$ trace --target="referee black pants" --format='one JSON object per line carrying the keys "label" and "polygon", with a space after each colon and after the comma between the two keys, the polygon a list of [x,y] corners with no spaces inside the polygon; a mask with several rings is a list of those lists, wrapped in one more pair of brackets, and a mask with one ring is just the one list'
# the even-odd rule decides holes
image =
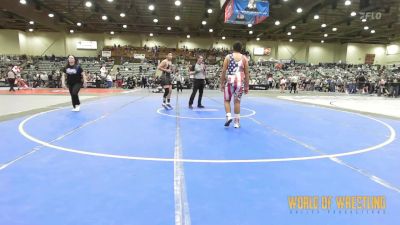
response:
{"label": "referee black pants", "polygon": [[194,99],[197,93],[197,91],[199,91],[198,102],[198,106],[199,106],[203,105],[201,104],[203,93],[203,92],[205,85],[205,80],[203,79],[194,79],[193,86],[192,94],[191,94],[189,102],[189,105],[193,105]]}

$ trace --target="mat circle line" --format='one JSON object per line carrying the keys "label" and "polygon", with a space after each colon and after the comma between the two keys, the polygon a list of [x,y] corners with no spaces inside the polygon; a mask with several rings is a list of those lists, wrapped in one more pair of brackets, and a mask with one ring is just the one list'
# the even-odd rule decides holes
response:
{"label": "mat circle line", "polygon": [[379,123],[387,128],[390,132],[388,139],[381,143],[376,145],[361,149],[342,153],[321,155],[314,156],[298,157],[276,158],[245,159],[233,159],[229,160],[217,159],[179,159],[169,158],[149,157],[145,157],[122,155],[117,155],[104,153],[100,153],[81,150],[64,147],[52,144],[34,137],[26,132],[24,127],[27,122],[41,115],[42,115],[62,109],[56,109],[35,114],[26,118],[19,124],[18,129],[21,135],[30,140],[46,147],[61,151],[85,155],[100,157],[122,159],[131,160],[148,161],[171,162],[200,163],[212,163],[216,164],[233,163],[266,163],[277,162],[300,161],[333,158],[355,155],[377,150],[393,142],[396,138],[396,133],[393,127],[386,123],[382,121],[368,116],[355,113],[337,110],[341,112],[357,115],[361,117],[364,117]]}

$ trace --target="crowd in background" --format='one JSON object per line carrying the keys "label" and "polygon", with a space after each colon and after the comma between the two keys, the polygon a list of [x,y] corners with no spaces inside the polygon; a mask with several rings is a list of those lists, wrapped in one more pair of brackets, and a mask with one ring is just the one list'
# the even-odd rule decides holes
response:
{"label": "crowd in background", "polygon": [[[400,89],[400,69],[395,65],[386,66],[372,65],[361,65],[337,64],[333,63],[313,65],[309,64],[301,64],[293,62],[283,62],[276,60],[256,62],[250,58],[250,86],[265,90],[278,89],[282,92],[298,93],[298,91],[337,92],[352,94],[373,94],[394,97],[398,97]],[[145,87],[155,89],[158,85],[158,77],[154,74],[159,61],[153,60],[142,60],[137,69],[131,68],[127,62],[118,67],[115,71],[111,71],[114,64],[112,59],[104,59],[99,55],[98,57],[83,57],[79,59],[86,74],[89,87],[106,88],[116,87],[123,88]],[[57,57],[53,55],[40,57],[14,56],[0,56],[0,81],[6,82],[8,72],[15,66],[19,66],[22,70],[17,76],[29,86],[35,88],[41,87],[58,88],[62,86],[61,81],[62,73],[60,72],[66,61],[66,57]],[[213,71],[206,78],[207,88],[218,89],[221,68],[220,62],[229,51],[228,49],[191,49],[190,54],[194,56],[203,55],[207,62],[208,57],[220,57],[220,61],[208,67]],[[180,60],[177,67],[176,74],[186,87],[190,88],[190,78],[187,71],[190,67],[191,61]],[[149,48],[145,45],[144,49],[157,52],[164,50],[158,46]],[[47,62],[47,71],[41,71],[40,66],[42,62]],[[181,51],[189,51],[184,45]],[[123,48],[115,45],[114,48]]]}

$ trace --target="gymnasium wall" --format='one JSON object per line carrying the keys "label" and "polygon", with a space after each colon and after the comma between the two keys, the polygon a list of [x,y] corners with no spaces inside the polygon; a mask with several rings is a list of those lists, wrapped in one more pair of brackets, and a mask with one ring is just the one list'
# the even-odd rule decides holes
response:
{"label": "gymnasium wall", "polygon": [[[0,54],[9,54],[48,55],[64,56],[71,54],[78,56],[97,56],[100,50],[103,46],[120,45],[142,46],[146,45],[150,47],[157,45],[173,48],[187,46],[189,49],[198,48],[208,49],[212,47],[219,48],[230,48],[235,40],[230,39],[224,40],[217,38],[192,37],[188,40],[186,37],[172,36],[156,36],[152,37],[142,34],[135,34],[131,35],[123,34],[110,35],[110,34],[89,33],[85,34],[79,33],[72,34],[52,32],[26,32],[14,30],[6,30],[2,29],[0,32],[0,43],[2,43],[0,50]],[[375,64],[400,64],[400,44],[396,43],[391,45],[363,44],[353,43],[346,44],[334,43],[325,43],[274,41],[261,40],[257,41],[253,40],[246,43],[247,50],[252,54],[255,47],[272,48],[270,56],[252,56],[256,61],[260,59],[266,60],[271,59],[293,59],[299,62],[303,62],[317,64],[320,62],[344,62],[354,64],[359,64],[364,63],[366,54],[375,54]],[[97,41],[99,50],[76,50],[76,42],[81,40],[90,41]]]}
{"label": "gymnasium wall", "polygon": [[385,64],[388,60],[386,56],[386,50],[385,45],[365,44],[360,44],[350,43],[348,44],[347,53],[347,62],[354,64],[357,64],[364,63],[366,54],[375,54],[375,64]]}
{"label": "gymnasium wall", "polygon": [[386,46],[386,64],[395,64],[399,65],[400,63],[400,46],[399,42],[397,42],[390,45]]}
{"label": "gymnasium wall", "polygon": [[65,55],[65,35],[61,33],[48,33],[38,32],[32,33],[18,32],[19,46],[19,54],[36,55],[51,55],[53,54],[58,56],[61,55]]}
{"label": "gymnasium wall", "polygon": [[309,49],[309,53],[308,62],[313,64],[324,63],[328,63],[335,62],[335,49],[337,45],[336,43],[311,43]]}
{"label": "gymnasium wall", "polygon": [[0,50],[0,54],[20,54],[20,50],[18,34],[19,31],[15,30],[0,30],[0,41],[1,45]]}
{"label": "gymnasium wall", "polygon": [[[306,62],[306,55],[307,51],[308,43],[302,42],[280,42],[275,44],[278,48],[278,53],[275,57],[275,58],[282,59],[292,59],[297,61],[295,62]],[[273,47],[271,51],[274,51]]]}

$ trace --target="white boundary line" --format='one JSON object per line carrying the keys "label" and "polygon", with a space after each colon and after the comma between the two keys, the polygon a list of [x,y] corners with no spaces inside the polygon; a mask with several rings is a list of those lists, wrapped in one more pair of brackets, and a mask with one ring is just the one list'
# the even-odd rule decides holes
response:
{"label": "white boundary line", "polygon": [[176,133],[175,137],[174,160],[174,189],[175,211],[175,225],[190,225],[191,223],[189,208],[189,205],[187,200],[185,179],[183,163],[179,160],[182,159],[183,153],[181,138],[180,131],[181,133],[180,121],[179,114],[180,116],[179,108],[180,110],[179,98],[176,94]]}
{"label": "white boundary line", "polygon": [[[348,113],[367,118],[374,121],[379,123],[384,126],[389,130],[390,134],[387,140],[379,144],[365,148],[348,152],[333,154],[322,155],[314,156],[300,157],[278,158],[254,159],[249,159],[243,160],[239,159],[235,160],[199,159],[179,159],[169,158],[147,157],[142,157],[122,155],[118,155],[103,153],[99,153],[75,149],[54,145],[52,144],[34,137],[26,132],[24,128],[25,124],[30,120],[50,112],[53,112],[60,109],[57,109],[39,113],[28,117],[21,122],[18,127],[19,132],[26,138],[32,141],[56,150],[85,155],[110,158],[133,160],[151,161],[168,162],[175,162],[175,161],[191,163],[265,163],[276,162],[299,161],[310,160],[323,159],[335,157],[341,157],[355,155],[377,150],[393,142],[396,138],[396,132],[393,127],[386,123],[380,120],[361,114],[355,113],[332,109],[331,110]],[[330,108],[320,107],[323,108],[328,109]]]}
{"label": "white boundary line", "polygon": [[[50,144],[58,141],[80,129],[98,121],[105,118],[111,114],[115,110],[108,112],[107,112],[101,116],[93,120],[84,123],[62,135],[49,142]],[[0,170],[2,170],[22,159],[23,159],[32,154],[38,151],[44,147],[46,147],[43,145],[39,145],[35,147],[30,151],[20,156],[19,156],[15,159],[4,164],[0,164]],[[117,109],[118,110],[124,107],[128,104],[130,104],[139,100],[143,99],[145,97],[138,97],[138,98],[122,105],[123,106]],[[57,107],[46,112],[50,112],[70,108],[66,106],[64,107]],[[90,102],[92,103],[85,104],[85,106],[90,105],[92,105],[100,103],[105,104],[101,102]]]}
{"label": "white boundary line", "polygon": [[[346,167],[362,175],[367,177],[374,182],[375,182],[387,188],[395,191],[399,193],[400,193],[400,189],[396,187],[396,186],[385,180],[376,176],[369,172],[365,170],[356,167],[338,158],[333,157],[328,159],[336,163]],[[275,133],[294,142],[295,143],[300,145],[313,152],[315,152],[321,155],[325,155],[326,153],[319,150],[313,146],[305,143],[290,136],[271,127],[269,127],[265,125],[259,121],[253,118],[249,119],[261,126],[271,130]]]}
{"label": "white boundary line", "polygon": [[[192,117],[180,116],[167,114],[162,112],[165,109],[163,108],[159,108],[157,111],[157,113],[165,116],[176,118],[184,119],[201,120],[224,120],[227,118],[223,117]],[[250,117],[255,115],[257,113],[254,110],[242,107],[242,109],[246,110],[251,112],[252,113],[245,115],[239,117],[243,118]]]}

